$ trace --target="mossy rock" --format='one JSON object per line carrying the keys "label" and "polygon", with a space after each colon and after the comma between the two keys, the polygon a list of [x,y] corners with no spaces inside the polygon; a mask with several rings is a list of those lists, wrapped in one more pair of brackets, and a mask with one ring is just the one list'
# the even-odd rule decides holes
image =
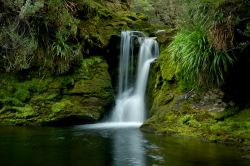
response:
{"label": "mossy rock", "polygon": [[[21,80],[16,79],[19,74],[8,74],[10,75],[0,74],[1,77],[0,84],[5,86],[0,86],[0,94],[3,94],[0,98],[0,125],[58,125],[56,124],[65,125],[95,122],[101,118],[111,105],[114,99],[113,94],[113,90],[107,64],[103,57],[99,56],[91,56],[93,57],[86,58],[82,61],[80,66],[74,71],[72,73],[59,76],[50,77],[30,77],[31,73],[26,73],[27,76],[23,75]],[[32,75],[35,75],[35,71],[32,71]],[[10,88],[6,88],[7,85]]]}
{"label": "mossy rock", "polygon": [[24,103],[16,98],[12,97],[7,97],[5,98],[0,100],[2,104],[2,105],[13,106],[23,106],[24,104]]}
{"label": "mossy rock", "polygon": [[151,109],[151,117],[142,125],[142,130],[147,131],[164,134],[168,134],[178,136],[190,136],[199,138],[215,142],[232,143],[239,144],[250,145],[250,113],[249,109],[241,111],[237,108],[231,107],[226,108],[223,112],[212,112],[206,107],[196,107],[196,104],[190,99],[181,98],[182,95],[179,93],[174,93],[174,99],[170,102],[162,102],[165,101],[163,95],[167,96],[174,92],[172,88],[167,91],[159,91],[157,97],[161,98],[156,98]]}
{"label": "mossy rock", "polygon": [[[51,106],[51,111],[49,115],[44,116],[42,121],[40,122],[45,125],[50,124],[61,124],[65,125],[68,123],[69,124],[86,123],[95,122],[100,119],[102,115],[105,111],[102,106],[98,105],[93,105],[89,103],[85,104],[86,105],[80,103],[80,101],[84,100],[80,97],[74,97],[72,100],[72,97],[66,97],[60,101],[55,103]],[[66,124],[64,124],[66,120]]]}
{"label": "mossy rock", "polygon": [[30,91],[26,89],[18,89],[15,93],[14,95],[15,97],[16,98],[23,102],[24,102],[30,99]]}
{"label": "mossy rock", "polygon": [[[152,64],[151,72],[149,78],[148,104],[150,109],[149,118],[144,123],[141,129],[148,132],[153,132],[159,134],[168,134],[168,135],[196,137],[207,141],[227,143],[250,145],[250,112],[248,107],[246,108],[229,103],[232,101],[225,101],[224,98],[226,98],[225,93],[221,90],[217,88],[211,88],[208,90],[193,90],[187,89],[188,85],[175,75],[178,68],[171,63],[169,53],[165,46],[164,46],[160,56],[154,64]],[[219,101],[220,105],[217,101]]]}

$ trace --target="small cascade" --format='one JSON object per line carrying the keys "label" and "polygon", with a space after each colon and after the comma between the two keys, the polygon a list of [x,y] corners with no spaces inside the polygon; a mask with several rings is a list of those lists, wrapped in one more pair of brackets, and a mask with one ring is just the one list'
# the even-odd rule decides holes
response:
{"label": "small cascade", "polygon": [[[145,101],[144,101],[150,65],[157,57],[159,55],[159,51],[158,44],[154,38],[150,38],[146,37],[143,33],[135,31],[125,31],[121,33],[121,46],[120,59],[119,70],[118,95],[116,101],[116,105],[113,111],[112,116],[110,122],[121,122],[128,123],[126,122],[142,123],[145,119]],[[135,40],[139,42],[139,54],[136,56],[134,53],[134,46]]]}

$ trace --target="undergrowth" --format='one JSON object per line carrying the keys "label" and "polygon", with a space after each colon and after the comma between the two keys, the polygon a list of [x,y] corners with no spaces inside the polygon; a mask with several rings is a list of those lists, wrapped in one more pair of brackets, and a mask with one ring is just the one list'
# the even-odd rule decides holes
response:
{"label": "undergrowth", "polygon": [[219,86],[223,85],[226,76],[230,67],[232,67],[236,59],[231,50],[234,49],[234,27],[235,19],[233,11],[221,10],[222,6],[218,7],[219,3],[215,5],[208,2],[200,2],[193,6],[189,5],[185,6],[182,14],[178,20],[178,24],[179,30],[169,47],[172,63],[177,66],[177,72],[180,79],[186,81],[191,86],[190,88],[202,87]]}
{"label": "undergrowth", "polygon": [[77,27],[80,21],[76,16],[81,5],[83,4],[85,11],[82,15],[87,15],[91,16],[96,15],[95,10],[89,0],[80,1],[76,0],[71,1],[61,0],[24,0],[26,1],[12,0],[8,1],[0,0],[0,27],[1,25],[0,34],[0,65],[1,63],[0,71],[9,72],[14,72],[35,67],[51,70],[53,73],[60,74],[67,72],[70,68],[78,63],[82,56],[82,47],[79,43],[79,39],[77,36],[78,29]]}

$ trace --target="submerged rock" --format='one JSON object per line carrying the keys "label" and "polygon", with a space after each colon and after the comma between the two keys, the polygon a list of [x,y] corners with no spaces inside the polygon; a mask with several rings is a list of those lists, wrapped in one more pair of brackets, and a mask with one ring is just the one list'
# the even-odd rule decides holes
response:
{"label": "submerged rock", "polygon": [[[17,79],[21,75],[13,74],[1,74],[0,87],[0,125],[58,125],[56,124],[64,125],[94,122],[100,119],[103,115],[113,103],[113,90],[110,76],[108,72],[108,66],[105,60],[101,57],[94,56],[83,60],[79,68],[72,73],[66,75],[54,77],[48,77],[44,76],[42,77],[28,76],[29,74],[22,76],[26,79]],[[33,79],[28,79],[30,77]]]}

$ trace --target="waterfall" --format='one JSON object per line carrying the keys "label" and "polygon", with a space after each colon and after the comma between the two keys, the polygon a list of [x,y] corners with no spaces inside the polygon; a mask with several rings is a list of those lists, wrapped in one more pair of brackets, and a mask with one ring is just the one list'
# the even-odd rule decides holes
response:
{"label": "waterfall", "polygon": [[[110,122],[129,122],[142,123],[145,119],[145,101],[144,101],[150,65],[156,58],[159,54],[159,50],[158,45],[154,38],[150,38],[146,37],[143,33],[135,31],[125,31],[121,33],[121,48],[120,55],[119,72],[118,93],[116,101],[116,105],[113,111]],[[139,53],[137,57],[134,53],[134,44],[136,40],[139,42]]]}
{"label": "waterfall", "polygon": [[[145,119],[145,95],[150,65],[157,57],[159,54],[159,50],[158,45],[154,38],[145,37],[143,33],[135,31],[125,31],[121,33],[121,46],[119,68],[118,91],[116,100],[116,104],[109,119],[102,123],[83,125],[83,129],[112,129],[113,137],[112,152],[114,155],[112,165],[146,165],[147,161],[144,154],[145,153],[143,141],[143,136],[137,128],[140,127]],[[135,130],[128,130],[128,128],[135,128]],[[125,128],[124,130],[120,130],[120,128]],[[107,134],[105,130],[105,139]],[[137,45],[134,44],[137,40]]]}

